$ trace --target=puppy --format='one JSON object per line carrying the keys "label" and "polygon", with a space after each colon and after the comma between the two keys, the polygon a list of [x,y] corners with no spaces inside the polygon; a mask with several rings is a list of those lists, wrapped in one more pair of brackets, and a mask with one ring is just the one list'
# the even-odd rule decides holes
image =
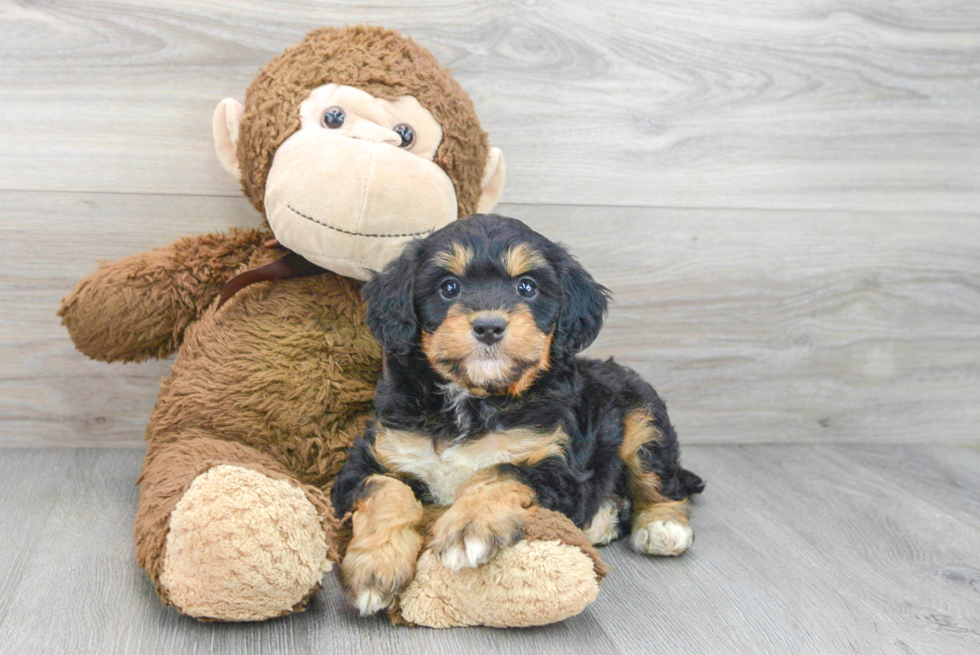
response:
{"label": "puppy", "polygon": [[448,506],[427,535],[435,554],[451,569],[477,566],[491,559],[497,550],[521,540],[525,515],[534,503],[567,515],[595,544],[605,544],[630,532],[634,550],[655,555],[680,555],[694,542],[685,507],[689,495],[703,490],[703,480],[680,466],[677,439],[662,401],[652,387],[631,370],[613,362],[576,357],[599,334],[609,295],[567,252],[518,220],[492,215],[478,215],[454,223],[411,245],[363,288],[369,326],[384,347],[385,365],[375,398],[377,416],[354,446],[331,491],[337,515],[352,513],[353,536],[341,567],[341,580],[364,615],[391,606],[397,593],[411,580],[423,539],[419,531],[425,505]]}

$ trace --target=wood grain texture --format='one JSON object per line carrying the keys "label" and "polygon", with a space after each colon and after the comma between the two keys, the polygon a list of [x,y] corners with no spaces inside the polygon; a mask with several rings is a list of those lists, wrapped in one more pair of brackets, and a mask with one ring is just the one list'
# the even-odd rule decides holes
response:
{"label": "wood grain texture", "polygon": [[[111,0],[92,2],[0,0],[0,293],[0,446],[125,446],[119,450],[0,449],[0,653],[253,653],[328,652],[511,653],[903,653],[956,655],[980,652],[980,167],[980,5],[973,0],[618,1],[406,0],[388,3]],[[312,27],[363,22],[397,27],[432,49],[470,92],[493,142],[506,152],[509,180],[501,210],[566,243],[616,296],[606,328],[589,354],[615,357],[638,370],[665,395],[684,444],[685,464],[708,479],[708,490],[695,509],[696,545],[683,559],[650,561],[618,543],[602,551],[612,570],[595,605],[563,624],[530,630],[407,630],[355,616],[331,575],[305,614],[253,625],[199,624],[162,607],[133,558],[132,531],[143,429],[169,362],[106,366],[77,354],[54,314],[59,300],[96,263],[169,243],[179,236],[260,222],[213,156],[209,115],[221,97],[241,97],[257,69]]]}
{"label": "wood grain texture", "polygon": [[431,48],[472,94],[486,128],[508,157],[508,202],[648,206],[973,211],[980,205],[980,6],[973,0],[895,0],[621,1],[610,5],[589,0],[545,0],[540,2],[415,0],[389,3],[147,1],[4,3],[0,13],[0,188],[236,196],[237,188],[216,163],[209,137],[211,111],[223,96],[240,97],[257,69],[312,27],[369,21],[400,29]]}
{"label": "wood grain texture", "polygon": [[154,404],[160,379],[169,371],[169,362],[109,365],[87,359],[75,350],[55,313],[62,299],[80,278],[93,270],[98,260],[113,259],[167,244],[183,235],[237,226],[258,225],[258,215],[244,200],[144,195],[137,196],[0,192],[0,239],[6,244],[8,256],[0,259],[0,301],[5,309],[0,315],[0,443],[68,445],[140,444],[144,427]]}
{"label": "wood grain texture", "polygon": [[[694,508],[693,522],[698,538],[691,552],[676,560],[634,555],[622,541],[601,550],[612,569],[596,602],[581,615],[546,628],[522,630],[459,629],[446,631],[394,628],[379,619],[361,619],[345,603],[332,573],[306,613],[258,624],[201,624],[162,607],[133,559],[131,531],[141,453],[133,450],[0,450],[0,545],[14,548],[18,557],[0,559],[0,654],[25,655],[36,653],[296,653],[307,652],[526,653],[881,653],[967,655],[980,649],[980,559],[980,523],[962,519],[980,504],[975,472],[980,468],[980,452],[956,447],[804,446],[693,446],[684,451],[685,464],[708,479],[707,491]],[[928,484],[904,484],[891,478],[901,470]]]}
{"label": "wood grain texture", "polygon": [[[685,454],[686,464],[707,478],[709,488],[692,513],[697,540],[688,558],[655,563],[657,577],[651,589],[649,561],[624,551],[612,561],[618,566],[601,599],[609,609],[631,607],[631,612],[605,615],[603,624],[622,652],[641,652],[648,642],[656,645],[647,652],[871,653],[969,653],[980,647],[980,606],[974,584],[980,562],[977,525],[963,522],[950,510],[977,500],[978,487],[946,483],[952,506],[936,504],[933,491],[888,481],[891,469],[915,466],[931,477],[943,478],[947,470],[917,461],[919,454],[940,451],[978,467],[980,455],[972,449],[864,448],[879,457],[874,467],[853,461],[854,446],[690,447]],[[653,635],[638,634],[630,625],[654,625]]]}
{"label": "wood grain texture", "polygon": [[[652,209],[504,205],[501,210],[566,243],[615,295],[607,325],[589,355],[614,357],[638,370],[664,394],[683,440],[688,443],[842,442],[977,443],[980,412],[980,237],[976,217],[966,215]],[[102,258],[114,258],[170,242],[183,234],[256,222],[257,215],[243,200],[142,195],[0,192],[0,206],[8,219],[0,224],[0,237],[12,256],[0,260],[0,300],[7,310],[0,317],[0,444],[93,445],[138,445],[167,362],[111,366],[88,360],[76,351],[54,314],[60,298]],[[37,248],[40,234],[60,235]]]}

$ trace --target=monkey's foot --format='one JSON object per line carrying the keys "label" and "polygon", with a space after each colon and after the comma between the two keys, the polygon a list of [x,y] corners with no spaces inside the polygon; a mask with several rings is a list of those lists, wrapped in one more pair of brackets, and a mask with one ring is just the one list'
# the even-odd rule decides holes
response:
{"label": "monkey's foot", "polygon": [[478,567],[453,572],[442,563],[431,549],[424,552],[418,560],[415,579],[401,595],[399,607],[391,614],[394,621],[439,628],[460,626],[525,627],[554,623],[579,614],[597,597],[601,578],[605,575],[605,567],[583,533],[562,515],[535,507],[528,515],[527,538],[500,550],[494,558]]}
{"label": "monkey's foot", "polygon": [[276,480],[251,469],[230,465],[219,465],[198,476],[177,504],[171,516],[161,581],[169,600],[179,611],[192,617],[230,621],[256,621],[283,615],[302,608],[308,599],[320,586],[323,574],[332,567],[327,558],[327,538],[315,508],[300,489],[284,480]]}

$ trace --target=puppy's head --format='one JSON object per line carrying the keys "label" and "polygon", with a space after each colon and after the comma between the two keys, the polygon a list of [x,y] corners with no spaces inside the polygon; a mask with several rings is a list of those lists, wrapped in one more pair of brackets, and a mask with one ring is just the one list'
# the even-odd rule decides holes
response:
{"label": "puppy's head", "polygon": [[404,355],[419,347],[434,370],[443,377],[481,395],[506,393],[519,396],[554,358],[565,359],[587,347],[599,333],[607,304],[607,290],[596,282],[566,250],[537,233],[518,220],[491,215],[478,215],[450,224],[423,240],[410,244],[401,255],[364,286],[363,293],[368,303],[367,323],[388,352]]}

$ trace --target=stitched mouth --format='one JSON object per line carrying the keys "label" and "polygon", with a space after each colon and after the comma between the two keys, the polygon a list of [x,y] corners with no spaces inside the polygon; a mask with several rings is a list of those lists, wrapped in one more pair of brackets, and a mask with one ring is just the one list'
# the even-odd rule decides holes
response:
{"label": "stitched mouth", "polygon": [[434,227],[429,229],[416,232],[406,233],[380,234],[382,233],[362,233],[348,230],[329,224],[299,211],[287,203],[287,208],[297,215],[310,221],[316,224],[344,234],[355,236],[374,238],[398,238],[426,236],[434,232]]}

